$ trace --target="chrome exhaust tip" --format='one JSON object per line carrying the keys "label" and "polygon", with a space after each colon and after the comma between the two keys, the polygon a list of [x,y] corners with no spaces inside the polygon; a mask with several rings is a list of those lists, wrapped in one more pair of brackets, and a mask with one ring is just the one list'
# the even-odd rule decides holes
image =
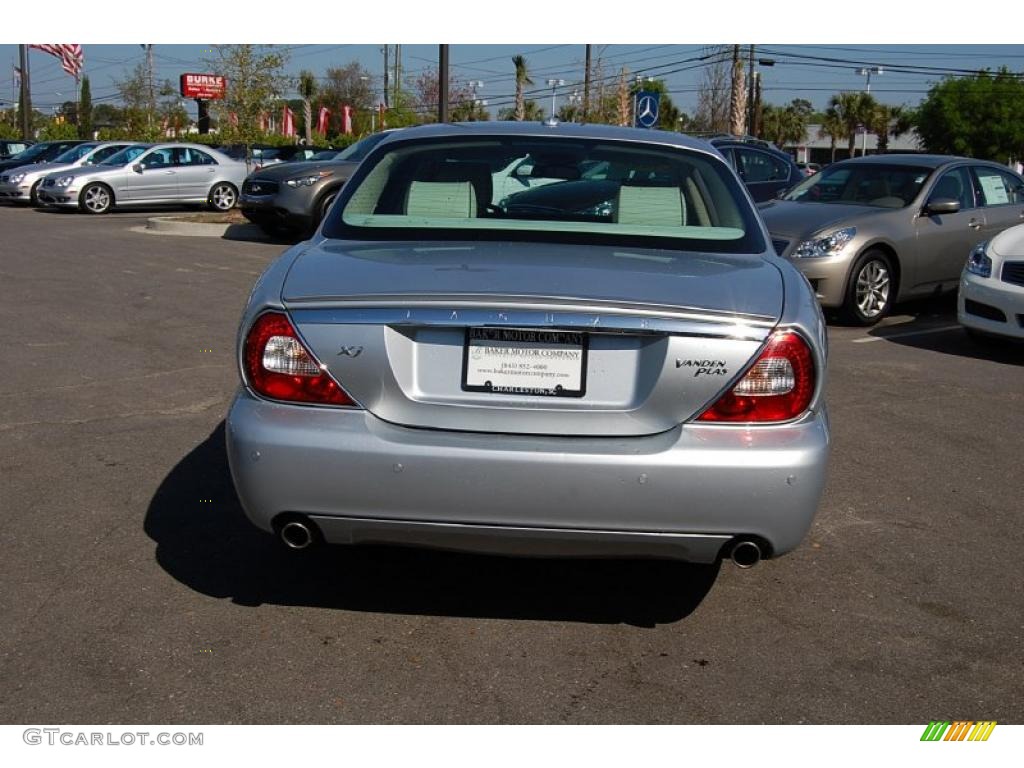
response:
{"label": "chrome exhaust tip", "polygon": [[730,557],[735,565],[742,569],[748,569],[753,567],[759,563],[762,557],[761,547],[756,543],[749,540],[743,540],[736,543],[732,549]]}
{"label": "chrome exhaust tip", "polygon": [[280,537],[283,543],[291,549],[300,550],[307,548],[313,543],[314,539],[312,530],[305,522],[297,521],[290,521],[280,528]]}

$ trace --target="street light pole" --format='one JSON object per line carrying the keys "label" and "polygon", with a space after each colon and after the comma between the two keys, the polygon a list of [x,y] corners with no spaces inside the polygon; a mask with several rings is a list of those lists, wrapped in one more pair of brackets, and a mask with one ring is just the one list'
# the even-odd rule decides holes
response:
{"label": "street light pole", "polygon": [[548,86],[552,88],[552,94],[551,113],[547,122],[551,124],[557,123],[556,114],[556,96],[557,88],[565,85],[565,79],[549,79],[546,81]]}
{"label": "street light pole", "polygon": [[[879,65],[874,67],[866,67],[856,68],[854,71],[858,74],[866,77],[866,93],[870,95],[871,81],[871,77],[872,73],[880,75],[884,74],[884,69]],[[866,145],[867,127],[865,124],[862,136],[862,156],[866,156]]]}

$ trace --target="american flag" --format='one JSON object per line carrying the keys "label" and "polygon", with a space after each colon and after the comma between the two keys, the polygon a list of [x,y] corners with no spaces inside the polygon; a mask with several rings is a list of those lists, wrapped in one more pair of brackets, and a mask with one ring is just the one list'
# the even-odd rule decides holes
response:
{"label": "american flag", "polygon": [[64,71],[78,79],[84,66],[84,56],[81,44],[29,44],[28,48],[34,48],[59,58]]}

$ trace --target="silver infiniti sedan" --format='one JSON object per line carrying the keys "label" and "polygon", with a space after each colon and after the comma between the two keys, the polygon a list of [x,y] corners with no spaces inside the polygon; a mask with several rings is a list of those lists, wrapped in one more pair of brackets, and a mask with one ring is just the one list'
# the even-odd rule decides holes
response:
{"label": "silver infiniti sedan", "polygon": [[955,290],[969,253],[975,245],[1024,220],[1024,180],[1008,168],[992,162],[940,155],[879,155],[838,162],[798,184],[779,200],[759,206],[777,252],[791,261],[808,277],[822,306],[836,309],[845,321],[866,326],[881,320],[899,300]]}
{"label": "silver infiniti sedan", "polygon": [[44,177],[52,173],[96,165],[128,146],[133,142],[89,142],[76,144],[52,160],[13,168],[0,173],[0,198],[13,202],[37,204],[40,184]]}
{"label": "silver infiniti sedan", "polygon": [[132,145],[94,166],[48,174],[44,179],[39,192],[40,200],[52,206],[78,209],[89,214],[105,214],[115,207],[132,206],[175,205],[205,203],[213,210],[226,211],[234,207],[247,172],[246,165],[204,145],[182,143],[166,143],[153,145]]}
{"label": "silver infiniti sedan", "polygon": [[[399,544],[506,554],[664,557],[707,563],[729,556],[745,567],[796,548],[812,523],[825,481],[830,436],[825,405],[826,339],[820,308],[802,275],[772,250],[767,232],[734,172],[710,145],[673,133],[595,126],[483,122],[410,128],[378,144],[343,188],[315,237],[285,252],[259,277],[241,321],[237,352],[242,382],[227,417],[228,454],[235,485],[249,520],[295,549],[322,542]],[[493,188],[494,175],[517,159],[530,159],[533,172],[555,182],[511,196]]]}

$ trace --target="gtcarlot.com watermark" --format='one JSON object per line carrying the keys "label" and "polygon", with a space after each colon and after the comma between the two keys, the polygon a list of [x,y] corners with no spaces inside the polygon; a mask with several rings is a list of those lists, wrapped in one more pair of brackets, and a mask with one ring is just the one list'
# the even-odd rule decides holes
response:
{"label": "gtcarlot.com watermark", "polygon": [[203,733],[127,731],[115,732],[78,731],[58,728],[29,728],[23,731],[22,738],[27,745],[102,746],[203,746]]}

